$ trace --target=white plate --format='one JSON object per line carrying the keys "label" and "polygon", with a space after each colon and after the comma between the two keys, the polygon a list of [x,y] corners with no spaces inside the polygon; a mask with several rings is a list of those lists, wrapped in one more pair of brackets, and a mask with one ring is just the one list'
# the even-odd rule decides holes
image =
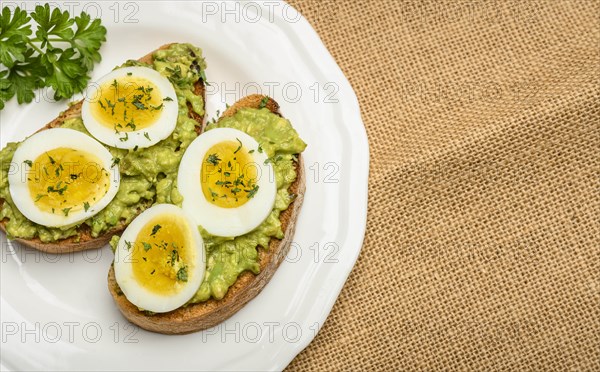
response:
{"label": "white plate", "polygon": [[[183,336],[168,336],[146,332],[130,325],[118,312],[106,288],[106,277],[113,255],[108,247],[95,251],[56,256],[22,248],[1,236],[2,247],[0,312],[2,327],[1,365],[6,370],[281,370],[313,339],[328,315],[362,248],[366,219],[368,164],[368,144],[356,97],[351,87],[309,23],[287,4],[275,2],[217,2],[90,2],[86,10],[94,16],[99,13],[108,31],[107,40],[101,51],[104,60],[94,68],[92,79],[96,79],[128,58],[137,58],[167,42],[189,42],[202,47],[208,64],[208,118],[215,116],[217,110],[247,94],[260,90],[280,102],[283,114],[290,119],[308,146],[304,154],[307,178],[307,192],[290,254],[262,293],[226,322],[206,331]],[[23,138],[56,116],[65,106],[65,102],[53,103],[43,97],[51,94],[41,92],[36,103],[19,106],[13,99],[0,114],[0,145]],[[62,5],[79,13],[87,2],[69,2]],[[2,6],[12,6],[11,1],[4,1]]]}

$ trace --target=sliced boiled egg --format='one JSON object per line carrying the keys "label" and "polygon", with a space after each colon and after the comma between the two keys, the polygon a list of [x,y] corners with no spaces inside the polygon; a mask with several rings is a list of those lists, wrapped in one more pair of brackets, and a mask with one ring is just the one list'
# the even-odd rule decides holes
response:
{"label": "sliced boiled egg", "polygon": [[233,237],[242,235],[255,229],[267,218],[274,205],[277,189],[272,166],[256,140],[244,132],[230,128],[216,128],[202,134],[192,142],[186,151],[180,164],[178,176],[178,188],[184,199],[182,208],[194,216],[195,221],[210,234],[225,237]]}
{"label": "sliced boiled egg", "polygon": [[9,172],[8,178],[10,195],[15,205],[24,216],[35,223],[49,227],[59,227],[77,224],[95,215],[108,205],[115,196],[119,188],[120,180],[119,170],[109,151],[93,138],[78,131],[64,128],[56,128],[38,132],[22,142],[14,154],[12,161],[16,166],[17,172]]}
{"label": "sliced boiled egg", "polygon": [[158,313],[171,311],[180,307],[192,298],[202,282],[206,268],[204,245],[197,227],[181,208],[168,204],[158,204],[148,209],[133,220],[121,236],[115,252],[114,269],[117,282],[122,291],[130,302],[142,309]]}
{"label": "sliced boiled egg", "polygon": [[173,86],[168,79],[155,70],[147,67],[134,66],[117,69],[106,75],[88,88],[88,98],[82,103],[82,119],[87,130],[99,141],[110,146],[124,149],[143,148],[149,147],[166,138],[172,133],[176,126],[178,111],[177,97]]}

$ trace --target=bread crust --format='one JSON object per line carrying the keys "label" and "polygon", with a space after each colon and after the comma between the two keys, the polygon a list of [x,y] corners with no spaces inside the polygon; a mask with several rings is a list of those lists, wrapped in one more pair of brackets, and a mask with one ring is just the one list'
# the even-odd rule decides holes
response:
{"label": "bread crust", "polygon": [[[146,330],[166,334],[184,334],[199,331],[215,326],[230,317],[242,308],[245,304],[258,295],[271,278],[288,253],[294,234],[297,220],[303,201],[305,190],[305,177],[302,157],[299,153],[295,167],[298,176],[288,190],[297,196],[287,209],[280,214],[280,218],[285,236],[282,240],[271,238],[268,249],[258,248],[258,252],[260,267],[260,273],[256,275],[248,271],[243,272],[221,300],[210,299],[205,302],[194,304],[166,313],[147,315],[130,302],[119,290],[116,280],[113,266],[109,269],[108,278],[108,288],[117,306],[126,319]],[[264,95],[252,95],[242,99],[229,108],[223,113],[222,117],[229,117],[243,107],[260,108]],[[266,107],[280,116],[279,106],[275,101],[269,98]]]}
{"label": "bread crust", "polygon": [[[79,237],[75,236],[49,243],[42,242],[39,238],[28,239],[16,238],[14,240],[24,245],[44,252],[57,254],[68,253],[98,248],[102,247],[108,243],[113,235],[117,235],[123,232],[127,225],[121,222],[120,224],[101,235],[95,238],[91,234],[90,228],[86,225],[79,226]],[[81,117],[81,110],[83,99],[64,111],[60,115],[37,132],[58,127],[68,119]],[[199,135],[204,124],[204,116],[200,116],[191,109],[191,105],[188,102],[188,110],[190,118],[198,122],[197,131]],[[153,55],[156,51],[169,48],[174,43],[166,44],[142,57],[137,61],[150,64],[153,62]],[[194,86],[194,93],[202,97],[206,106],[205,87],[203,80],[198,80]],[[152,205],[151,202],[140,203],[137,213],[138,214]],[[6,232],[6,226],[8,219],[5,219],[0,222],[0,230]],[[4,199],[0,198],[0,208],[4,202]]]}

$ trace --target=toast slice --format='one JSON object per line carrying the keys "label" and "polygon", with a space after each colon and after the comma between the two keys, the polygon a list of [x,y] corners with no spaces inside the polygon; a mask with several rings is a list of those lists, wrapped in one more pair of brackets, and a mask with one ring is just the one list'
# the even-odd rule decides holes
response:
{"label": "toast slice", "polygon": [[[86,225],[79,226],[79,240],[75,237],[71,237],[50,243],[42,242],[39,238],[29,239],[15,238],[16,241],[26,246],[31,247],[44,252],[53,253],[68,253],[99,248],[107,244],[113,235],[117,235],[123,232],[126,227],[125,223],[121,223],[112,229],[95,238],[91,234],[90,228]],[[66,120],[73,118],[81,117],[81,110],[83,99],[67,109],[58,117],[39,130],[40,131],[58,127]],[[202,97],[206,105],[205,86],[203,80],[199,80],[194,84],[195,94]],[[156,51],[169,48],[172,44],[165,44],[156,50],[137,60],[140,62],[151,64],[153,61],[153,55]],[[190,117],[199,123],[197,130],[199,135],[204,121],[204,116],[200,116],[191,109],[191,105],[188,103]],[[141,203],[137,211],[138,214],[151,206],[150,202]],[[6,232],[6,227],[7,219],[0,222],[0,230]],[[4,202],[0,197],[0,208]]]}
{"label": "toast slice", "polygon": [[[260,265],[260,273],[256,275],[248,271],[243,272],[221,300],[211,299],[205,302],[194,304],[166,313],[148,315],[132,304],[120,290],[116,281],[113,265],[109,270],[108,277],[108,288],[121,313],[131,322],[147,330],[165,334],[184,334],[203,330],[214,326],[225,320],[241,309],[246,303],[258,295],[274,274],[277,268],[287,255],[294,233],[297,220],[303,201],[305,190],[305,177],[302,157],[299,153],[295,166],[297,177],[288,190],[297,196],[287,209],[280,214],[280,218],[285,236],[282,240],[271,238],[268,249],[258,248],[258,253]],[[262,95],[252,95],[242,99],[229,108],[223,113],[222,117],[227,117],[233,115],[241,108],[259,108],[264,98]],[[274,100],[269,99],[265,106],[275,114],[280,115],[279,106]]]}

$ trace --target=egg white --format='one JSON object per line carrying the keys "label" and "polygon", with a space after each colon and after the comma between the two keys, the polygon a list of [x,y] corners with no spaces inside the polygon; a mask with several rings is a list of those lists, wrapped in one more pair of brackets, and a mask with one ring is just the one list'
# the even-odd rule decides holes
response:
{"label": "egg white", "polygon": [[[174,87],[168,79],[152,68],[137,66],[118,68],[102,77],[95,83],[90,85],[87,90],[87,96],[82,105],[81,113],[84,125],[91,135],[106,145],[124,149],[143,148],[149,147],[170,136],[176,127],[178,112],[178,106],[176,93]],[[90,104],[95,102],[101,96],[99,90],[102,85],[129,76],[147,79],[157,86],[159,91],[154,93],[164,98],[169,97],[173,101],[164,101],[160,116],[151,126],[134,131],[116,133],[114,129],[108,127],[97,121],[91,111]],[[128,134],[128,140],[122,141],[124,133]]]}
{"label": "egg white", "polygon": [[[133,220],[123,233],[115,252],[114,267],[116,280],[120,288],[130,302],[142,309],[158,313],[168,312],[179,308],[191,299],[197,291],[201,284],[206,270],[206,259],[203,239],[190,216],[177,206],[169,204],[158,204],[146,210]],[[144,287],[136,280],[133,270],[134,261],[131,256],[131,251],[124,242],[135,242],[140,231],[148,223],[155,218],[162,215],[176,215],[183,218],[186,222],[191,236],[195,254],[192,258],[194,270],[188,271],[188,278],[179,292],[172,295],[163,295],[154,293]]]}
{"label": "egg white", "polygon": [[[111,153],[95,139],[76,130],[64,128],[55,128],[36,133],[21,143],[15,152],[11,162],[14,166],[15,171],[8,174],[9,191],[14,204],[25,217],[38,224],[49,227],[60,227],[73,225],[81,222],[95,215],[107,206],[117,193],[120,185],[120,175],[118,165],[113,164]],[[24,161],[33,161],[43,154],[54,149],[62,147],[69,148],[93,154],[102,162],[101,166],[108,171],[110,179],[109,187],[106,194],[86,211],[82,210],[69,213],[67,217],[59,213],[55,214],[39,209],[31,195],[27,180],[27,175],[32,173],[31,167]]]}
{"label": "egg white", "polygon": [[255,139],[244,132],[231,128],[216,128],[203,133],[192,142],[184,154],[180,164],[178,175],[178,188],[184,199],[181,207],[193,216],[196,222],[210,234],[223,237],[233,237],[242,235],[255,229],[266,219],[271,212],[275,201],[277,190],[273,168],[270,163],[264,164],[268,157],[264,152],[254,151],[251,155],[257,168],[257,184],[259,188],[256,194],[243,205],[233,208],[222,208],[211,203],[204,195],[200,181],[201,177],[202,162],[210,148],[219,143],[239,139],[248,150],[258,149],[259,144]]}

